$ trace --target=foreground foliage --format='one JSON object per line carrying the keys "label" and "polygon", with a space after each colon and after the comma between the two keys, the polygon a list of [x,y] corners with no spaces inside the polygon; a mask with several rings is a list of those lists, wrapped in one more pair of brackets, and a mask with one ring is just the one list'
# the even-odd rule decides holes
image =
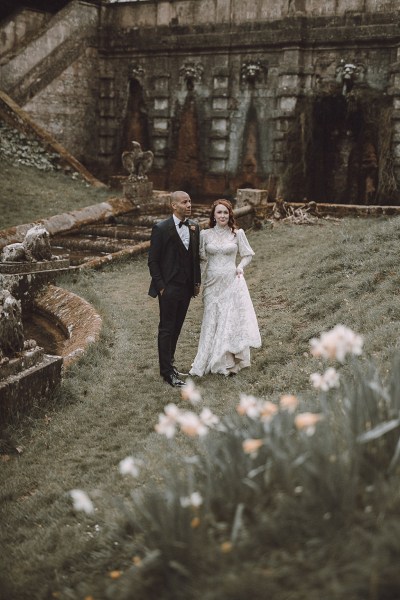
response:
{"label": "foreground foliage", "polygon": [[[114,598],[154,598],[156,593],[163,598],[245,598],[282,597],[281,579],[286,570],[293,579],[286,587],[292,598],[304,598],[303,585],[295,585],[295,571],[301,567],[313,573],[319,567],[325,574],[322,581],[309,582],[309,594],[317,593],[320,586],[325,598],[385,598],[400,588],[400,577],[395,566],[400,556],[399,525],[395,517],[400,505],[398,489],[400,452],[400,361],[398,356],[384,384],[373,365],[362,359],[352,359],[350,373],[344,377],[332,366],[321,376],[315,372],[310,379],[318,393],[317,412],[304,411],[301,400],[293,395],[283,395],[277,403],[242,393],[236,414],[220,419],[204,406],[200,394],[190,380],[182,392],[183,399],[194,405],[195,411],[168,404],[155,429],[169,441],[166,451],[175,456],[174,446],[182,434],[193,440],[191,455],[176,458],[164,474],[164,483],[132,494],[132,498],[119,506],[117,522],[107,522],[118,542],[132,558],[131,566],[125,560],[113,573],[114,582],[105,595]],[[347,354],[361,355],[362,339],[342,325],[312,341],[312,355],[343,363]],[[142,462],[131,456],[120,462],[120,473],[125,476],[138,477]],[[349,548],[354,552],[369,552],[365,571],[352,557],[347,565]],[[82,497],[74,506],[92,515],[95,507],[82,491]],[[312,564],[317,559],[327,561],[330,566]],[[212,590],[206,587],[212,576]]]}
{"label": "foreground foliage", "polygon": [[[306,489],[299,493],[299,484],[275,493],[268,487],[264,504],[255,502],[259,495],[238,479],[232,489],[219,484],[214,519],[207,526],[205,477],[211,458],[199,450],[212,444],[222,458],[231,456],[230,438],[240,462],[228,466],[235,475],[257,468],[267,448],[263,443],[254,459],[242,450],[244,438],[213,430],[198,442],[180,433],[173,441],[153,431],[159,415],[172,402],[183,412],[191,407],[159,379],[157,367],[156,333],[158,314],[156,303],[147,297],[149,277],[145,256],[137,260],[109,266],[101,271],[69,276],[59,283],[93,303],[104,319],[103,339],[65,376],[60,395],[52,405],[34,407],[20,423],[8,424],[0,439],[0,530],[2,553],[0,564],[0,597],[16,600],[126,597],[160,597],[157,581],[164,596],[209,599],[269,598],[299,600],[394,599],[399,548],[398,502],[398,477],[395,470],[385,475],[394,445],[388,448],[378,484],[355,495],[355,508],[338,515],[339,510],[310,511]],[[341,322],[364,336],[364,354],[372,359],[383,382],[380,387],[391,389],[392,357],[400,336],[400,277],[398,269],[399,219],[324,221],[313,227],[280,226],[247,232],[256,256],[245,274],[259,322],[263,347],[252,354],[252,366],[231,378],[208,376],[196,382],[212,414],[236,428],[247,427],[247,439],[259,439],[255,421],[236,412],[241,393],[279,406],[282,395],[296,396],[299,401],[297,413],[323,413],[320,401],[310,384],[310,375],[318,373],[325,384],[335,381],[324,358],[310,357],[309,340]],[[181,514],[181,497],[198,503],[197,491],[204,500],[195,510],[187,506],[182,514],[191,545],[182,560],[174,554],[161,562],[153,552],[170,548],[154,529],[152,544],[140,527],[147,517],[132,513],[132,493],[147,493],[159,510],[159,520],[171,521],[162,499],[171,476],[177,481],[176,496]],[[178,346],[177,365],[186,372],[195,354],[201,322],[201,299],[192,302]],[[69,490],[86,490],[92,501],[95,513],[74,512]],[[121,477],[118,464],[129,455],[140,461],[138,478]],[[374,368],[363,357],[356,359],[369,381],[374,381]],[[351,362],[340,366],[340,382],[353,381]],[[232,530],[238,504],[246,504],[237,514],[236,522],[242,523],[232,546]],[[184,457],[201,456],[200,462],[187,468]],[[345,393],[344,387],[327,390],[328,398]],[[326,428],[326,419],[317,421],[315,435]],[[261,472],[248,480],[260,486]],[[170,465],[176,464],[178,473],[169,475]],[[293,437],[303,434],[292,423]],[[354,492],[344,489],[343,494],[354,499]],[[69,199],[67,188],[59,196]],[[286,481],[283,467],[279,482]],[[204,404],[192,411],[201,414]],[[375,440],[365,446],[372,451]],[[385,422],[393,418],[379,415]]]}

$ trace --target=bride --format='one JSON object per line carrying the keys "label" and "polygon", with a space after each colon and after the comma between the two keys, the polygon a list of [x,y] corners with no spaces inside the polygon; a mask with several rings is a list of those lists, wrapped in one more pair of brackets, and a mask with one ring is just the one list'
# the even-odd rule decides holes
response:
{"label": "bride", "polygon": [[[200,256],[202,263],[203,299],[204,309],[198,351],[189,374],[200,376],[208,373],[235,374],[242,368],[250,366],[250,347],[261,347],[261,340],[257,320],[243,274],[243,270],[250,262],[254,253],[249,244],[243,229],[237,229],[231,205],[228,200],[216,200],[211,207],[209,228],[200,232]],[[236,259],[238,252],[241,259],[236,267]]]}

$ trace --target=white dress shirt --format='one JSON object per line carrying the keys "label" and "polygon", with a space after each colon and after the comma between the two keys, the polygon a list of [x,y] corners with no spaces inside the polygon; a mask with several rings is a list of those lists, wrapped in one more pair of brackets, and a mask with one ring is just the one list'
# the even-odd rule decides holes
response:
{"label": "white dress shirt", "polygon": [[189,249],[190,238],[189,227],[183,224],[180,228],[178,224],[182,221],[173,214],[173,217],[178,234],[180,237],[184,245],[187,250]]}

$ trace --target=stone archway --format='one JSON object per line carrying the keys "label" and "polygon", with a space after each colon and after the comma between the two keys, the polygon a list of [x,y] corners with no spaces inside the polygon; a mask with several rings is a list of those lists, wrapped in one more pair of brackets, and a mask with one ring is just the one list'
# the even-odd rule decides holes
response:
{"label": "stone archway", "polygon": [[168,175],[168,184],[170,188],[182,189],[193,196],[198,196],[202,194],[204,172],[202,168],[198,111],[195,93],[189,89],[186,98],[181,110],[177,112],[174,122],[174,139],[172,151],[173,153],[170,163],[170,167]]}
{"label": "stone archway", "polygon": [[259,143],[259,128],[257,120],[257,114],[254,105],[251,103],[246,118],[246,123],[244,132],[242,148],[241,169],[240,176],[250,184],[246,187],[255,187],[259,171],[260,154]]}
{"label": "stone archway", "polygon": [[390,156],[384,150],[391,135],[388,100],[385,96],[367,88],[363,88],[345,95],[337,91],[312,97],[299,104],[293,126],[288,133],[286,144],[287,166],[283,176],[286,200],[300,201],[304,198],[318,202],[366,205],[388,203],[395,201],[387,192],[384,181],[385,176],[390,173]]}
{"label": "stone archway", "polygon": [[130,150],[132,141],[138,141],[144,151],[150,149],[150,140],[147,110],[144,98],[143,88],[137,79],[131,79],[129,83],[129,90],[128,99],[125,117],[123,123],[121,137],[121,143],[119,157],[123,151]]}

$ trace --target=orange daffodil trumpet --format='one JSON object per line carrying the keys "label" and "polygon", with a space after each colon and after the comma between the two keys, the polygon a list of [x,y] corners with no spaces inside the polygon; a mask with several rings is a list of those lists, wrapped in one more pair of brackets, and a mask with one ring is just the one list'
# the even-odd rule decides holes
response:
{"label": "orange daffodil trumpet", "polygon": [[252,419],[259,419],[264,422],[269,422],[278,411],[278,407],[273,403],[269,401],[263,401],[253,396],[241,393],[240,396],[240,402],[237,408],[238,415],[246,416]]}
{"label": "orange daffodil trumpet", "polygon": [[304,412],[306,413],[301,413],[295,416],[294,422],[297,429],[305,432],[309,437],[315,433],[316,426],[319,421],[323,419],[323,415],[319,413]]}
{"label": "orange daffodil trumpet", "polygon": [[190,437],[203,437],[208,433],[209,429],[215,427],[219,422],[219,418],[213,414],[211,410],[204,407],[199,415],[191,411],[180,410],[175,404],[168,404],[164,409],[164,414],[160,414],[158,424],[156,424],[155,429],[159,434],[164,435],[169,439],[174,437],[178,427],[184,433]]}
{"label": "orange daffodil trumpet", "polygon": [[258,451],[264,443],[265,442],[261,439],[254,439],[251,438],[244,440],[242,446],[245,453],[250,455],[255,456],[257,455]]}
{"label": "orange daffodil trumpet", "polygon": [[282,395],[279,402],[279,405],[281,409],[290,413],[293,413],[296,409],[299,403],[297,397],[294,395],[285,394],[287,395]]}

